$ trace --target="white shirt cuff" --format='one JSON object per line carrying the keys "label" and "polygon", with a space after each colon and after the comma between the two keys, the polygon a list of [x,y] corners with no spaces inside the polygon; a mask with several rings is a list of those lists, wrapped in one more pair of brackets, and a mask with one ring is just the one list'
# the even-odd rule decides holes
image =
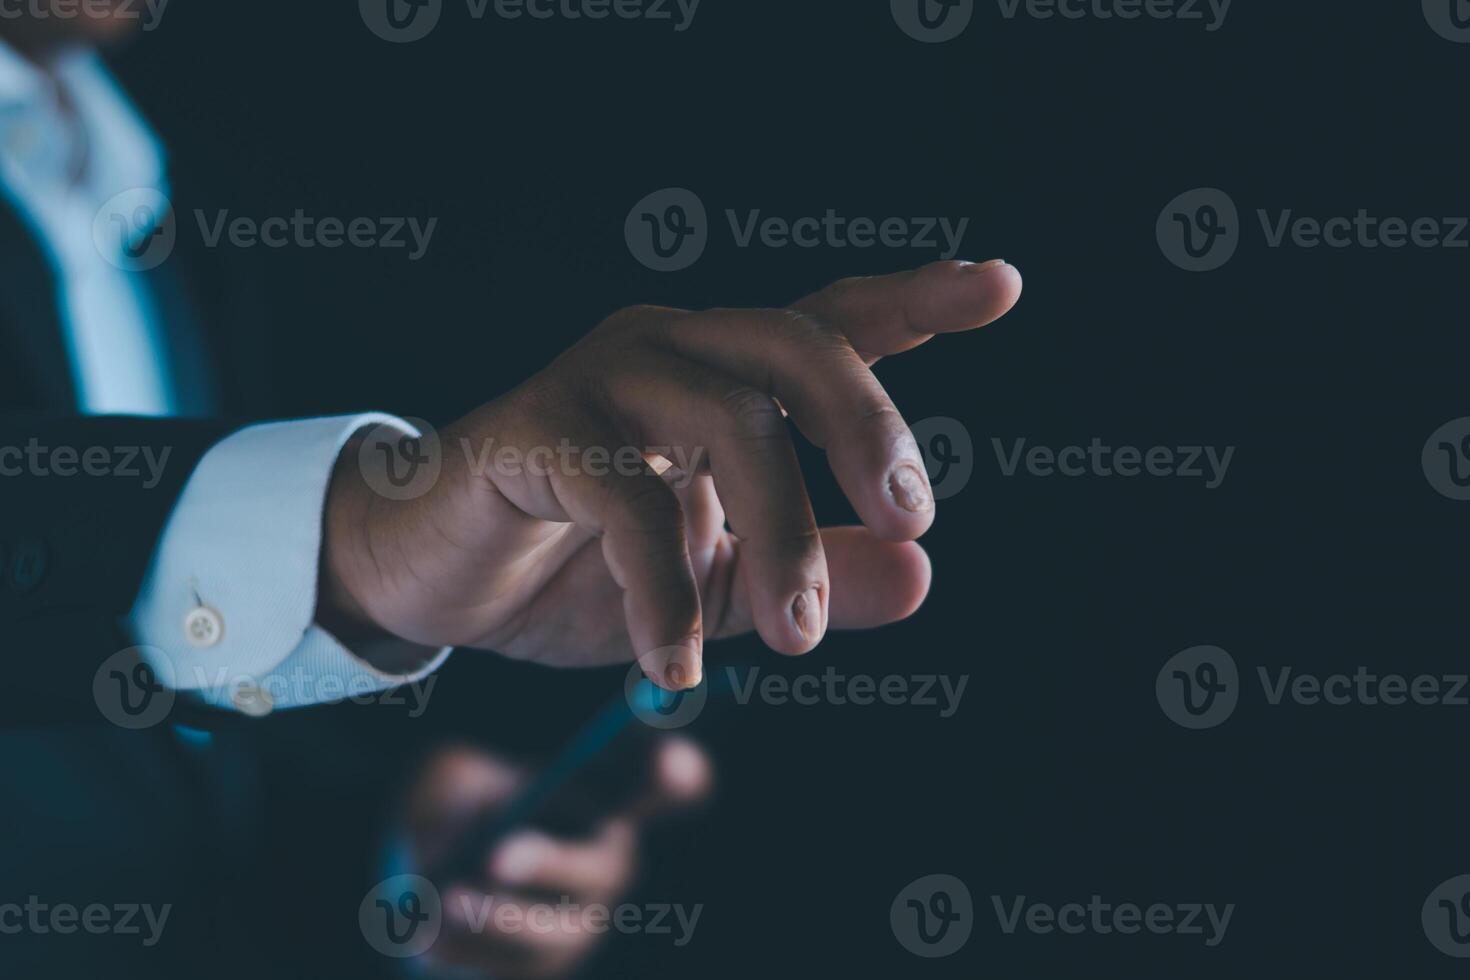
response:
{"label": "white shirt cuff", "polygon": [[211,447],[196,467],[169,519],[128,622],[160,682],[189,693],[216,707],[252,714],[361,697],[420,680],[440,667],[450,650],[428,651],[424,666],[410,674],[394,675],[375,669],[314,622],[326,495],[340,452],[353,434],[366,427],[388,423],[416,436],[415,428],[392,416],[372,413],[252,425]]}

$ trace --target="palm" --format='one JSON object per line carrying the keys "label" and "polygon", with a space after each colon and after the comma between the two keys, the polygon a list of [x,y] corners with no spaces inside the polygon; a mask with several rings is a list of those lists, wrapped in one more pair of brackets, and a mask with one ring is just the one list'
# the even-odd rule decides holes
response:
{"label": "palm", "polygon": [[[622,589],[614,578],[596,536],[572,525],[562,525],[546,545],[504,616],[478,645],[515,657],[552,666],[594,666],[630,662],[634,656],[626,624]],[[688,517],[687,532],[690,555],[700,589],[705,623],[712,639],[732,602],[739,542],[724,529],[724,514],[709,476],[700,476],[678,492]]]}
{"label": "palm", "polygon": [[[483,637],[471,644],[519,659],[560,667],[590,667],[632,662],[634,656],[624,612],[623,591],[611,573],[597,537],[573,525],[541,522],[546,537],[535,546],[535,555],[504,602],[495,604],[495,616],[483,623]],[[833,573],[833,625],[842,628],[861,628],[900,619],[912,612],[927,591],[929,572],[927,560],[917,545],[879,541],[861,527],[825,529],[824,541]],[[700,476],[678,493],[686,514],[690,556],[700,588],[704,625],[710,640],[740,635],[754,629],[740,573],[740,542],[724,528],[725,516],[709,476]]]}

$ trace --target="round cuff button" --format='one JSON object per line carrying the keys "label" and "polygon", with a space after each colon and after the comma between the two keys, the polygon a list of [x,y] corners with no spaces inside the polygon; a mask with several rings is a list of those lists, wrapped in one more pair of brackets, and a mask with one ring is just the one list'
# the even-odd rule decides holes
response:
{"label": "round cuff button", "polygon": [[216,646],[222,638],[224,630],[223,619],[217,611],[208,606],[201,605],[190,610],[186,615],[184,621],[185,636],[190,645],[200,650]]}
{"label": "round cuff button", "polygon": [[269,715],[274,709],[274,700],[269,691],[252,682],[246,681],[237,685],[232,692],[231,699],[237,710],[250,717],[259,718]]}

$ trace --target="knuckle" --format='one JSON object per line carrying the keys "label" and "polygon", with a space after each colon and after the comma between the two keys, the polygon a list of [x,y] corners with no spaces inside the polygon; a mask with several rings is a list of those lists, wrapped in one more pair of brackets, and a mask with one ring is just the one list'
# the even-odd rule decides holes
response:
{"label": "knuckle", "polygon": [[635,304],[620,309],[609,315],[603,322],[602,326],[614,329],[627,327],[649,317],[658,309],[650,304]]}
{"label": "knuckle", "polygon": [[623,530],[641,533],[656,533],[682,530],[683,523],[682,508],[676,496],[659,477],[649,475],[629,482],[619,498],[620,519],[618,527]]}
{"label": "knuckle", "polygon": [[783,310],[781,314],[783,332],[790,338],[819,353],[836,353],[844,356],[852,353],[851,343],[843,332],[818,315],[798,310]]}
{"label": "knuckle", "polygon": [[681,317],[681,311],[649,304],[636,304],[619,309],[604,319],[596,332],[606,335],[625,336],[646,331],[659,331]]}
{"label": "knuckle", "polygon": [[907,430],[907,426],[900,412],[892,402],[886,399],[876,399],[858,407],[856,421],[858,426],[885,432],[896,432],[900,430]]}
{"label": "knuckle", "polygon": [[867,283],[871,281],[872,277],[866,276],[855,276],[841,279],[834,282],[824,289],[821,294],[822,298],[830,302],[844,299]]}
{"label": "knuckle", "polygon": [[911,430],[900,411],[887,399],[859,408],[855,422],[858,431],[875,443],[883,445],[890,456],[918,456],[918,449]]}
{"label": "knuckle", "polygon": [[776,542],[777,546],[794,561],[803,561],[823,553],[823,544],[820,530],[802,515],[798,520],[796,525],[780,534]]}
{"label": "knuckle", "polygon": [[722,397],[722,405],[730,420],[731,430],[735,436],[743,440],[764,440],[785,436],[786,424],[780,408],[769,394],[754,387],[742,386],[734,389]]}

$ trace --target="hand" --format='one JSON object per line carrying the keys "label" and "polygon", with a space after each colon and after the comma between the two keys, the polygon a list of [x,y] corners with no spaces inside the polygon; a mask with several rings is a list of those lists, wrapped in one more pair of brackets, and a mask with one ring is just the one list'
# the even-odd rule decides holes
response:
{"label": "hand", "polygon": [[[708,758],[694,743],[677,736],[660,740],[653,761],[653,786],[624,812],[603,815],[592,838],[574,841],[560,840],[533,830],[518,831],[485,856],[484,873],[474,881],[436,882],[443,902],[443,929],[427,956],[430,966],[483,972],[505,980],[541,978],[566,974],[591,951],[603,932],[585,927],[577,916],[527,916],[527,907],[540,902],[586,910],[593,905],[614,906],[629,885],[636,871],[638,834],[651,817],[696,802],[707,793],[711,780]],[[432,867],[472,822],[491,815],[518,794],[530,774],[499,759],[471,749],[456,748],[439,753],[425,767],[409,798],[407,813],[408,844],[414,871]],[[504,922],[518,923],[520,928],[505,930]],[[506,906],[516,907],[514,915],[505,914]]]}
{"label": "hand", "polygon": [[[322,592],[326,617],[369,625],[416,644],[479,647],[550,665],[599,665],[638,659],[653,681],[673,690],[701,680],[703,641],[756,629],[767,645],[785,654],[806,653],[829,627],[866,629],[911,615],[926,594],[931,569],[915,540],[932,524],[935,506],[921,457],[907,425],[870,369],[877,359],[922,345],[935,334],[968,330],[994,321],[1017,302],[1022,284],[1016,269],[1000,261],[980,265],[946,261],[894,276],[843,280],[785,309],[688,311],[638,306],[618,312],[521,387],[442,430],[442,473],[431,490],[412,500],[393,500],[371,492],[353,451],[344,454],[327,503]],[[805,437],[827,451],[829,463],[864,527],[817,529],[785,416],[786,412]],[[630,446],[637,465],[619,472],[607,462]],[[528,465],[507,468],[494,462],[508,448]],[[663,457],[640,461],[655,446]],[[666,465],[685,460],[690,472]]]}

